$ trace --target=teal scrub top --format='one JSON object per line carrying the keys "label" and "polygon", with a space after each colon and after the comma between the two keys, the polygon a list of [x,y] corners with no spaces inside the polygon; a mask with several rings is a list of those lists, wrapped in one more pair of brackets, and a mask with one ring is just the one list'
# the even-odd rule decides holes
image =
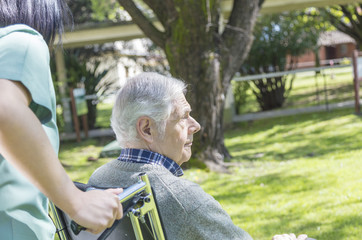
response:
{"label": "teal scrub top", "polygon": [[[25,25],[18,24],[0,28],[0,78],[21,82],[28,90],[32,97],[32,101],[29,106],[42,124],[44,130],[49,138],[56,153],[58,153],[59,141],[58,130],[56,124],[56,113],[55,94],[50,72],[49,61],[49,50],[46,43],[38,32],[31,28]],[[53,239],[55,230],[54,226],[48,215],[48,199],[8,162],[0,155],[0,239],[17,239],[21,240],[40,239]]]}

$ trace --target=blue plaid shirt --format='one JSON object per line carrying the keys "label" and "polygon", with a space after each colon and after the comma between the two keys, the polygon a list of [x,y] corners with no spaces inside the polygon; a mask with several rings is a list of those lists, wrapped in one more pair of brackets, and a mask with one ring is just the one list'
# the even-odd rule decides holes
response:
{"label": "blue plaid shirt", "polygon": [[127,148],[121,150],[121,154],[118,158],[118,160],[125,162],[139,163],[150,164],[155,164],[164,166],[167,169],[174,175],[178,177],[182,176],[183,175],[183,171],[179,165],[171,159],[158,153],[143,149],[137,149]]}

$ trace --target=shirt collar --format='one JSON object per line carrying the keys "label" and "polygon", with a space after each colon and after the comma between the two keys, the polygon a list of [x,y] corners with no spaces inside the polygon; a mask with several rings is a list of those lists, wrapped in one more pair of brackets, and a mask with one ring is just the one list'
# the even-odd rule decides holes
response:
{"label": "shirt collar", "polygon": [[121,154],[118,158],[118,160],[125,162],[139,163],[150,164],[162,165],[163,166],[167,169],[174,175],[178,177],[182,176],[183,175],[183,171],[181,167],[175,162],[171,159],[165,156],[158,153],[143,149],[138,149],[126,148],[121,150]]}

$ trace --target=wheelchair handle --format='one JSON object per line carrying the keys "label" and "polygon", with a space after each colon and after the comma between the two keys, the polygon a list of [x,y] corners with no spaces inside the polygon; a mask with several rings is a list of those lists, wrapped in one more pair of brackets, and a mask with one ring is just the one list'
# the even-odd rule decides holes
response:
{"label": "wheelchair handle", "polygon": [[[146,183],[142,181],[140,181],[135,184],[134,184],[129,187],[124,189],[122,193],[118,194],[118,196],[120,203],[122,203],[130,199],[135,196],[135,194],[140,192],[144,190],[146,187]],[[72,230],[75,235],[78,235],[81,231],[86,230],[86,228],[78,224],[74,221],[72,219],[70,226]],[[106,190],[103,188],[99,188],[86,184],[76,183],[76,186],[80,189],[84,191],[99,190]],[[127,214],[130,209],[128,208],[123,210],[123,217]],[[115,225],[116,224],[120,221],[115,221]],[[111,229],[112,227],[105,230]]]}

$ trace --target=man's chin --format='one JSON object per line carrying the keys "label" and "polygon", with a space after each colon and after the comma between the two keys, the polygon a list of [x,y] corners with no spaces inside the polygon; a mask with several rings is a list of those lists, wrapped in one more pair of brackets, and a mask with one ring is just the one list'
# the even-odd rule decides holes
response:
{"label": "man's chin", "polygon": [[187,162],[189,161],[191,157],[191,153],[189,154],[188,154],[184,157],[182,161],[181,160],[182,163]]}

